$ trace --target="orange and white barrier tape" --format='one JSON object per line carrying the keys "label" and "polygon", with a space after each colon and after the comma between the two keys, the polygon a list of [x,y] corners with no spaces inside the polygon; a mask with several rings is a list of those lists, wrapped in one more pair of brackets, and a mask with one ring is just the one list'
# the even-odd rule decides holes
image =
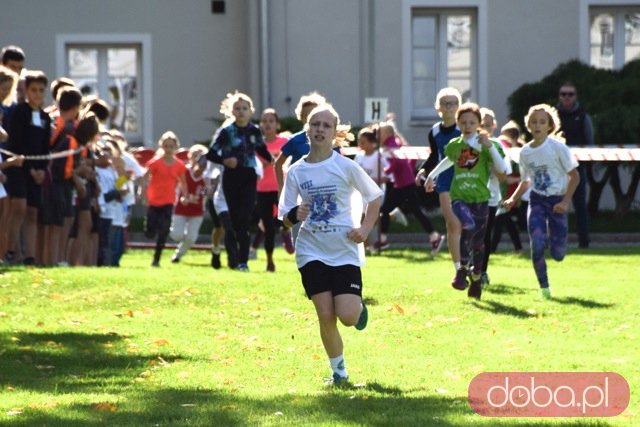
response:
{"label": "orange and white barrier tape", "polygon": [[[627,162],[640,161],[640,146],[636,145],[622,145],[618,146],[610,146],[570,147],[570,149],[578,161],[589,162],[589,161],[598,162],[602,161],[619,162]],[[430,153],[430,148],[425,146],[404,146],[393,149],[401,152],[403,157],[416,160],[423,160],[427,159]],[[505,150],[516,163],[519,157],[520,147],[505,149]],[[358,152],[358,147],[346,147],[341,150],[343,154],[349,156],[355,156]]]}

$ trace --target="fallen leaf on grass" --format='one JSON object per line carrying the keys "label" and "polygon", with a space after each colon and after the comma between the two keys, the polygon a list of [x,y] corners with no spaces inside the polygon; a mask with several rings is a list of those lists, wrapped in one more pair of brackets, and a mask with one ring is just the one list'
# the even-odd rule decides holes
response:
{"label": "fallen leaf on grass", "polygon": [[152,344],[158,346],[166,346],[170,344],[168,340],[164,339],[158,339],[160,340],[153,341]]}
{"label": "fallen leaf on grass", "polygon": [[103,412],[116,412],[118,407],[114,404],[109,402],[101,402],[92,405],[91,408],[96,411]]}
{"label": "fallen leaf on grass", "polygon": [[62,294],[52,293],[54,294],[50,294],[49,297],[51,299],[58,300],[63,298],[63,296]]}
{"label": "fallen leaf on grass", "polygon": [[38,410],[39,409],[48,409],[57,407],[57,402],[44,402],[46,403],[38,404],[31,404],[30,403],[29,408]]}
{"label": "fallen leaf on grass", "polygon": [[399,305],[394,303],[392,307],[387,310],[389,312],[393,311],[395,309],[399,314],[404,315],[404,309],[400,306]]}
{"label": "fallen leaf on grass", "polygon": [[446,389],[442,388],[437,388],[434,390],[438,393],[445,394],[450,392]]}

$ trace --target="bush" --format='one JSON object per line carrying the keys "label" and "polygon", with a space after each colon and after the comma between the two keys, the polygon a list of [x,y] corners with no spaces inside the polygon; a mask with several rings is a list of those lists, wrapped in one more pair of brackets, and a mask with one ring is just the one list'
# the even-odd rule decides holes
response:
{"label": "bush", "polygon": [[578,89],[580,102],[592,119],[594,127],[596,143],[601,145],[614,144],[640,144],[640,121],[636,118],[640,117],[640,59],[627,63],[623,69],[616,71],[598,69],[577,60],[573,60],[559,65],[553,72],[538,82],[524,84],[511,94],[507,101],[512,119],[516,121],[526,130],[523,121],[529,107],[539,103],[556,105],[558,89],[565,81],[572,81]]}

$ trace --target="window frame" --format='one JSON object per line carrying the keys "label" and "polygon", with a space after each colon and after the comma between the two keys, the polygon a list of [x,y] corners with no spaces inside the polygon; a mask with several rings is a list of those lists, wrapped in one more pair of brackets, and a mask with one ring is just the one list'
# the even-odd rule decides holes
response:
{"label": "window frame", "polygon": [[[454,15],[458,12],[465,14],[472,13],[472,23],[475,27],[472,35],[471,58],[471,98],[482,104],[486,101],[488,93],[487,88],[487,34],[486,30],[487,14],[486,0],[403,0],[402,21],[402,98],[403,116],[408,126],[430,126],[439,119],[437,112],[432,106],[423,110],[413,110],[413,68],[412,19],[424,11],[438,16],[439,22],[443,21],[443,16]],[[444,40],[437,41],[439,51],[435,53],[439,59],[437,85],[439,89],[446,84],[442,71],[446,71],[446,61],[439,61],[442,57],[446,58],[446,51],[441,51]],[[432,101],[427,104],[431,105]]]}
{"label": "window frame", "polygon": [[[591,65],[591,39],[590,35],[591,27],[591,14],[596,10],[601,13],[611,13],[614,17],[614,34],[624,34],[624,23],[616,17],[632,9],[638,9],[639,5],[638,0],[580,0],[580,18],[579,29],[580,51],[580,59],[583,63]],[[614,37],[614,49],[613,70],[617,70],[621,68],[625,65],[624,48],[624,39],[621,37]]]}
{"label": "window frame", "polygon": [[147,34],[57,34],[56,39],[56,76],[67,76],[69,72],[68,67],[68,58],[67,54],[69,48],[110,48],[133,47],[139,50],[138,88],[139,92],[139,132],[128,132],[124,134],[127,140],[134,145],[140,144],[147,146],[152,144],[152,122],[153,114],[152,101],[151,46],[151,36]]}

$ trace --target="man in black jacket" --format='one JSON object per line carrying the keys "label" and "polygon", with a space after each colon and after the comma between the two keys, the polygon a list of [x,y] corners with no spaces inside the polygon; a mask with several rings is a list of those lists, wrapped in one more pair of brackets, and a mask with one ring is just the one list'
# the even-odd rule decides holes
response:
{"label": "man in black jacket", "polygon": [[[561,126],[566,142],[567,146],[586,146],[594,144],[592,121],[588,114],[584,111],[578,101],[577,94],[577,90],[574,84],[570,82],[566,82],[560,87],[559,94],[559,100],[557,107],[561,122]],[[578,170],[580,177],[580,182],[573,196],[573,204],[576,215],[579,247],[584,248],[589,248],[589,220],[586,199],[586,185],[587,181],[586,172],[586,165],[583,163],[579,165]]]}

